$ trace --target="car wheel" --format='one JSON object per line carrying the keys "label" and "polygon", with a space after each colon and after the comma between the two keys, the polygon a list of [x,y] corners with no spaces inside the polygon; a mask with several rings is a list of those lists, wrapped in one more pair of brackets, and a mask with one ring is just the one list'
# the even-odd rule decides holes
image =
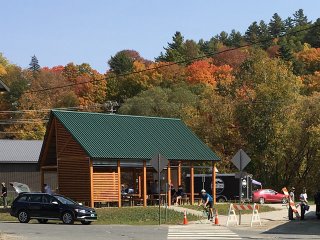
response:
{"label": "car wheel", "polygon": [[80,222],[84,225],[89,225],[93,222],[89,221],[82,221]]}
{"label": "car wheel", "polygon": [[37,219],[39,223],[44,224],[46,224],[48,221],[48,219]]}
{"label": "car wheel", "polygon": [[226,202],[226,199],[222,197],[218,199],[219,204],[220,203],[222,203]]}
{"label": "car wheel", "polygon": [[62,219],[63,223],[66,224],[73,224],[74,222],[74,218],[72,213],[70,212],[65,212],[64,214],[63,212]]}
{"label": "car wheel", "polygon": [[264,198],[260,198],[259,201],[260,204],[264,204],[265,203],[265,199]]}
{"label": "car wheel", "polygon": [[281,200],[282,204],[286,204],[288,201],[288,199],[286,198],[284,198]]}
{"label": "car wheel", "polygon": [[20,223],[27,223],[31,220],[30,219],[28,212],[24,210],[21,210],[18,214],[18,219]]}

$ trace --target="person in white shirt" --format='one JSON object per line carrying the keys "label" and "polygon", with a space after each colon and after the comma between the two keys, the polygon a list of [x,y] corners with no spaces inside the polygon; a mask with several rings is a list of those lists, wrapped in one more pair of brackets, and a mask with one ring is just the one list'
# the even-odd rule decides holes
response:
{"label": "person in white shirt", "polygon": [[301,193],[299,197],[300,201],[301,215],[300,219],[303,220],[304,220],[305,212],[309,210],[308,202],[307,198],[308,198],[306,190],[306,188],[303,188],[303,192]]}
{"label": "person in white shirt", "polygon": [[301,192],[299,199],[300,197],[300,201],[306,204],[308,204],[308,199],[307,201],[308,196],[307,195],[306,188],[304,188],[302,194]]}

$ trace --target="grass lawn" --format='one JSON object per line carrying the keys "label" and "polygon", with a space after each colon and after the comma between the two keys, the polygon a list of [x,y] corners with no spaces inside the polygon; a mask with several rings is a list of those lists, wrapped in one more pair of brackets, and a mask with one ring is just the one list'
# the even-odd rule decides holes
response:
{"label": "grass lawn", "polygon": [[[219,215],[228,215],[228,211],[229,211],[230,204],[216,204],[215,207],[218,211]],[[264,212],[275,211],[278,209],[269,206],[261,205],[260,204],[259,212]],[[183,205],[180,207],[182,207],[195,210],[202,211],[203,209],[203,207],[201,205],[200,207],[196,205]],[[253,211],[245,210],[247,211],[242,211],[243,214],[251,214],[252,212]]]}
{"label": "grass lawn", "polygon": [[[149,207],[145,208],[141,207],[124,207],[122,208],[97,208],[96,210],[98,214],[98,221],[93,224],[113,224],[136,225],[158,225],[158,207]],[[163,207],[161,210],[162,219],[161,224],[182,224],[183,220],[183,213],[176,212],[172,210],[167,210],[167,216],[169,221],[165,222],[165,210]],[[17,219],[10,216],[9,211],[10,210],[0,209],[0,221],[17,221]],[[188,220],[193,221],[198,220],[198,217],[188,214]]]}

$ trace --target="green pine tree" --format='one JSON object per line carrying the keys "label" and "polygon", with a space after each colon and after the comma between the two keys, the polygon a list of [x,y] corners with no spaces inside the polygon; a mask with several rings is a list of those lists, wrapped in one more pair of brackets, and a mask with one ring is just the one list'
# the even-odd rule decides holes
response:
{"label": "green pine tree", "polygon": [[303,26],[309,24],[307,17],[307,16],[304,15],[303,9],[300,9],[293,14],[294,18],[293,21],[295,24],[295,26]]}
{"label": "green pine tree", "polygon": [[284,23],[281,18],[276,12],[272,17],[272,18],[269,23],[269,31],[272,37],[277,37],[282,34],[284,33],[285,29]]}
{"label": "green pine tree", "polygon": [[161,52],[159,57],[156,58],[156,61],[172,62],[176,62],[183,61],[185,60],[184,51],[185,53],[184,44],[184,38],[180,32],[178,31],[177,31],[172,38],[172,42],[170,43],[168,43],[168,47],[165,47],[165,53],[163,53]]}
{"label": "green pine tree", "polygon": [[40,70],[40,66],[37,58],[34,54],[34,56],[32,56],[31,61],[29,65],[31,67],[27,68],[32,71],[34,73],[39,72]]}

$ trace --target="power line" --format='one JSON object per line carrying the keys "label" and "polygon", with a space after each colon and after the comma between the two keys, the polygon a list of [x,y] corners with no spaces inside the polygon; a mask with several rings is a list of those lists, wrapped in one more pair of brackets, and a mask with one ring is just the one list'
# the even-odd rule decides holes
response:
{"label": "power line", "polygon": [[52,110],[66,110],[64,111],[72,110],[76,110],[87,109],[89,108],[102,106],[104,104],[95,104],[93,105],[85,106],[67,107],[63,108],[59,108],[41,109],[33,109],[27,110],[29,109],[23,110],[8,110],[0,111],[0,114],[18,114],[35,113],[44,113],[49,112]]}
{"label": "power line", "polygon": [[[105,104],[101,104],[97,103],[92,105],[86,106],[82,106],[66,108],[61,108],[43,109],[23,110],[22,110],[0,111],[0,114],[6,115],[11,114],[18,114],[37,113],[44,113],[49,112],[53,110],[63,110],[67,111],[72,110],[88,110],[92,108],[97,108],[105,106]],[[268,101],[266,100],[262,101],[254,100],[250,101],[250,100],[243,102],[235,101],[233,100],[229,102],[228,101],[218,102],[211,102],[210,105],[259,105],[271,103],[283,103],[288,101],[286,100],[279,101],[273,100]],[[144,103],[139,103],[140,106],[150,106],[150,104]],[[177,104],[183,105],[185,104],[178,103]]]}
{"label": "power line", "polygon": [[271,38],[255,42],[246,44],[243,45],[238,47],[226,49],[218,52],[213,52],[204,54],[204,55],[184,60],[171,62],[166,64],[137,71],[134,71],[130,72],[102,78],[78,83],[67,84],[67,85],[53,87],[40,89],[38,90],[27,91],[24,93],[35,93],[42,92],[59,89],[90,83],[100,82],[101,81],[113,79],[120,77],[124,77],[136,74],[138,74],[163,68],[184,63],[187,63],[206,58],[232,51],[257,45],[269,42],[275,39],[282,38],[287,36],[294,35],[298,33],[310,30],[315,28],[320,27],[320,25],[314,25],[307,28],[291,32],[286,33],[276,37],[271,37]]}
{"label": "power line", "polygon": [[[219,52],[208,53],[202,56],[197,57],[179,61],[171,62],[163,65],[145,69],[143,70],[131,72],[123,74],[120,74],[116,76],[107,77],[100,79],[92,80],[84,82],[79,83],[75,83],[67,85],[48,88],[37,90],[24,92],[27,93],[31,93],[42,92],[57,89],[69,87],[93,82],[97,82],[110,79],[132,75],[167,67],[178,64],[182,63],[186,63],[194,61],[216,55],[232,51],[239,49],[261,44],[265,43],[277,38],[280,38],[295,34],[315,28],[320,27],[320,25],[315,25],[308,28],[303,29],[287,33],[280,36],[267,39],[252,43],[247,44],[234,48],[227,49]],[[53,109],[39,109],[35,110],[27,110],[5,111],[0,111],[0,114],[17,114],[22,113],[20,114],[33,113],[45,113],[50,111]],[[104,104],[97,104],[93,105],[84,107],[80,106],[76,107],[60,108],[56,108],[56,110],[74,110],[83,109],[81,110],[88,109],[94,107],[100,107]],[[244,102],[240,103],[238,102],[235,104],[239,105],[258,104],[264,104],[268,102],[266,101],[252,101],[248,102]],[[212,103],[213,105],[230,104],[234,104],[231,102],[222,102],[218,103]],[[267,101],[272,103],[277,102],[281,101]],[[6,124],[14,124],[12,122]],[[28,122],[22,122],[25,123],[30,123]],[[29,119],[32,120],[32,118]]]}

